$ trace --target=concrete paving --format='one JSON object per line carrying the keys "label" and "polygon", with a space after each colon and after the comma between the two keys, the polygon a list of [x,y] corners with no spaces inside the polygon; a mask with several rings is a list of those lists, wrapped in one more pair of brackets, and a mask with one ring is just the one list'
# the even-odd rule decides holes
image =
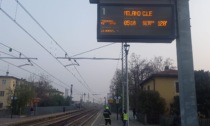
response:
{"label": "concrete paving", "polygon": [[[105,123],[103,115],[103,111],[100,111],[97,115],[96,119],[94,121],[91,125],[92,126],[105,126]],[[111,126],[123,126],[123,123],[120,117],[120,115],[118,115],[118,121],[117,119],[117,115],[116,113],[112,113],[111,118],[111,124],[112,122]],[[139,122],[133,118],[132,112],[129,112],[130,119],[129,122],[129,126],[148,126],[150,125],[145,125]]]}

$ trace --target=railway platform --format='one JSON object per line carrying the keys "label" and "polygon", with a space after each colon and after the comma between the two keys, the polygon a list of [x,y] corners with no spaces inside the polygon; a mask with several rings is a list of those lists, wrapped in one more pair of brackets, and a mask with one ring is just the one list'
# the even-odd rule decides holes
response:
{"label": "railway platform", "polygon": [[[103,111],[100,111],[97,115],[97,116],[91,125],[92,126],[105,126],[105,121],[103,115]],[[122,119],[121,121],[120,115],[118,115],[118,119],[117,120],[117,115],[116,113],[112,113],[111,118],[111,126],[123,126]],[[158,126],[156,125],[145,125],[141,123],[134,119],[133,118],[132,112],[130,110],[129,115],[130,119],[129,122],[129,126]]]}

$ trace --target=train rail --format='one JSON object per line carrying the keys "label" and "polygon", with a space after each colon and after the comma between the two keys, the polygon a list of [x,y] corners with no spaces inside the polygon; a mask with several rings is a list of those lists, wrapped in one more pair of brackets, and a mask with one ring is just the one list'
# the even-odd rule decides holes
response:
{"label": "train rail", "polygon": [[51,116],[29,120],[24,121],[13,124],[7,125],[10,126],[86,126],[88,122],[89,124],[92,118],[93,119],[95,115],[96,115],[99,110],[95,109],[85,109],[83,110],[77,111],[73,111],[60,114],[58,114]]}

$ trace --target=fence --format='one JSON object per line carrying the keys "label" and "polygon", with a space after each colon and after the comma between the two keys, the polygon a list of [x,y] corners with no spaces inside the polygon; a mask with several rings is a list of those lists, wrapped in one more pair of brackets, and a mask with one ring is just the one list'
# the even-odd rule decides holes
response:
{"label": "fence", "polygon": [[8,109],[1,109],[0,112],[0,118],[5,117],[9,117],[11,115],[11,111]]}
{"label": "fence", "polygon": [[[69,111],[71,110],[78,109],[74,106],[53,106],[51,107],[37,107],[33,110],[35,111],[31,111],[31,109],[32,108],[28,107],[23,110],[22,110],[21,114],[22,112],[21,116],[23,116],[24,114],[24,116],[39,115],[43,115],[56,113],[63,112],[65,108],[65,111]],[[10,117],[11,115],[11,110],[9,109],[1,109],[0,112],[0,118],[5,117]]]}
{"label": "fence", "polygon": [[160,119],[159,115],[148,115],[137,113],[137,120],[142,123],[145,124],[155,124],[155,125],[160,123]]}
{"label": "fence", "polygon": [[[160,126],[181,126],[181,122],[180,117],[176,118],[178,117],[172,116],[162,116],[160,120]],[[199,119],[199,126],[210,126],[210,119]]]}
{"label": "fence", "polygon": [[55,113],[62,112],[65,110],[65,111],[69,111],[77,108],[73,107],[74,106],[53,106],[51,107],[36,107],[32,113],[30,110],[30,109],[29,107],[26,111],[27,115],[40,115],[51,114]]}

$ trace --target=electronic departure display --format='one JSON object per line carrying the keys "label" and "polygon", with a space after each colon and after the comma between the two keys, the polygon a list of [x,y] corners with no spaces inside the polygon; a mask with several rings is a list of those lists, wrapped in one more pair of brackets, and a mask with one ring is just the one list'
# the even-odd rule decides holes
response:
{"label": "electronic departure display", "polygon": [[112,4],[98,4],[98,9],[97,32],[97,40],[100,42],[147,42],[164,43],[168,43],[172,42],[173,39],[175,39],[175,29],[174,6],[170,5],[139,5]]}

